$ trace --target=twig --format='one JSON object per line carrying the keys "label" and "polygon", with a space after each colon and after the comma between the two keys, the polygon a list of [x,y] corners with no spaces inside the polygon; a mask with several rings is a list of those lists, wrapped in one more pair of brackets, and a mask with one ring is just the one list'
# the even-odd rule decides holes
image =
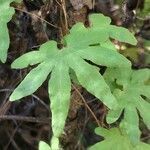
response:
{"label": "twig", "polygon": [[44,22],[45,22],[49,25],[55,28],[59,29],[60,28],[54,25],[42,18],[34,14],[21,9],[15,7],[13,8],[19,11],[23,12],[30,15],[30,16],[34,16],[39,19],[43,21]]}
{"label": "twig", "polygon": [[95,4],[95,0],[93,0],[92,3],[92,9],[94,9]]}
{"label": "twig", "polygon": [[15,120],[27,122],[37,123],[41,123],[46,124],[44,123],[49,124],[50,120],[50,118],[44,118],[46,119],[31,117],[23,116],[9,115],[2,115],[1,117],[0,115],[0,120]]}
{"label": "twig", "polygon": [[[8,148],[11,143],[12,141],[13,143],[13,139],[19,127],[22,123],[19,123],[19,125],[16,125],[18,126],[14,129],[12,134],[10,135],[9,136],[10,140],[9,141],[5,147],[5,150],[8,150]],[[7,126],[5,129],[6,132],[8,132]]]}
{"label": "twig", "polygon": [[31,95],[38,101],[49,111],[49,107],[45,104],[43,100],[42,100],[37,96],[34,94]]}
{"label": "twig", "polygon": [[12,102],[8,101],[4,104],[2,104],[2,106],[0,108],[0,115],[4,115],[8,110],[10,107],[11,103]]}
{"label": "twig", "polygon": [[[44,100],[42,100],[37,96],[34,94],[31,95],[31,96],[41,103],[49,112],[49,107],[42,101]],[[1,89],[0,92],[9,92],[7,91],[11,92],[10,91],[12,92],[14,90],[8,89]]]}
{"label": "twig", "polygon": [[10,140],[6,147],[5,146],[5,150],[8,150],[8,148],[10,144],[11,142],[12,144],[16,150],[21,150],[14,140],[15,139],[11,138],[11,136],[8,130],[6,130],[7,135],[9,136]]}
{"label": "twig", "polygon": [[66,5],[64,0],[61,0],[61,4],[64,15],[65,25],[66,31],[68,34],[69,29],[68,31],[68,23],[67,18]]}

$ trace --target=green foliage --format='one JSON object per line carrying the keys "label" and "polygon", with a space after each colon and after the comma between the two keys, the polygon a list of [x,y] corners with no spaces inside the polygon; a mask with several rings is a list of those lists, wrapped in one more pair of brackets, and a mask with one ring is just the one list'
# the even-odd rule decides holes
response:
{"label": "green foliage", "polygon": [[[144,123],[148,126],[146,127],[150,128],[150,116],[149,118],[150,110],[150,103],[143,98],[143,96],[150,98],[150,83],[149,85],[150,77],[150,70],[148,69],[143,69],[135,71],[130,71],[128,70],[126,74],[121,75],[117,69],[108,69],[105,74],[105,79],[111,84],[112,90],[118,102],[119,106],[116,110],[110,110],[108,113],[107,117],[107,121],[108,123],[112,123],[116,121],[120,116],[123,110],[124,110],[124,117],[122,121],[121,122],[120,127],[123,131],[127,133],[130,138],[130,139],[135,145],[140,140],[139,119],[138,113],[139,111],[141,118],[142,116]],[[114,86],[115,84],[121,87],[120,89]],[[116,82],[116,83],[113,82],[117,81]]]}
{"label": "green foliage", "polygon": [[101,142],[100,142],[89,148],[89,150],[114,150],[112,149],[119,150],[148,150],[150,149],[150,145],[146,144],[142,142],[140,142],[135,146],[132,145],[130,141],[130,140],[127,135],[123,135],[121,131],[117,128],[113,128],[109,130],[102,128],[97,128],[96,131],[96,133],[104,137],[104,140]]}
{"label": "green foliage", "polygon": [[106,83],[103,77],[99,72],[99,68],[87,62],[86,59],[96,64],[106,66],[109,68],[130,68],[131,64],[128,60],[116,51],[114,47],[109,38],[114,38],[117,40],[135,45],[137,42],[133,35],[126,29],[110,25],[111,20],[107,17],[105,17],[101,14],[94,14],[89,17],[90,24],[90,28],[86,28],[82,23],[78,23],[70,30],[70,34],[64,37],[63,41],[64,46],[60,51],[57,47],[57,43],[54,41],[49,41],[44,44],[40,47],[39,51],[33,51],[25,54],[14,61],[11,68],[24,68],[29,66],[27,65],[33,65],[38,64],[38,66],[31,70],[28,74],[20,84],[14,91],[10,97],[10,101],[15,101],[20,99],[26,96],[31,94],[37,90],[47,78],[50,73],[51,73],[48,86],[49,95],[51,103],[50,105],[52,114],[52,126],[53,136],[51,142],[51,149],[59,149],[59,142],[58,137],[62,134],[66,119],[69,108],[70,95],[71,87],[71,80],[74,80],[71,75],[70,77],[70,72],[75,74],[79,83],[92,94],[102,101],[108,108],[113,109],[117,108],[117,102],[114,96],[112,95],[109,87]]}
{"label": "green foliage", "polygon": [[0,32],[0,61],[2,61],[4,63],[6,61],[7,55],[7,51],[9,47],[10,40],[9,38],[9,34],[7,26],[7,23],[11,20],[12,16],[14,13],[14,8],[10,7],[10,3],[14,1],[15,0],[0,0],[0,11],[1,9],[0,18],[0,27],[1,25]]}
{"label": "green foliage", "polygon": [[[53,136],[51,140],[51,147],[46,143],[42,141],[39,144],[39,150],[51,150],[60,149],[58,137],[62,134],[69,108],[71,85],[71,81],[77,82],[105,104],[110,109],[107,116],[107,122],[111,124],[119,119],[122,113],[124,118],[121,121],[119,129],[113,128],[109,130],[102,128],[97,128],[97,133],[105,138],[105,140],[96,144],[89,149],[92,150],[98,150],[96,149],[108,150],[112,149],[115,144],[115,149],[120,150],[120,149],[127,150],[150,150],[150,145],[140,142],[139,114],[149,129],[150,127],[150,105],[149,101],[150,97],[150,69],[142,69],[137,71],[131,70],[131,63],[124,57],[118,53],[110,39],[111,38],[134,45],[136,45],[137,42],[133,35],[125,28],[115,26],[110,24],[111,22],[110,18],[106,17],[101,14],[94,14],[89,16],[90,27],[86,28],[82,23],[78,23],[70,30],[70,34],[66,36],[62,39],[64,47],[60,50],[57,47],[57,43],[54,41],[49,41],[42,45],[38,51],[33,51],[25,54],[14,61],[12,65],[12,68],[20,69],[37,64],[35,68],[31,70],[25,78],[15,90],[10,97],[10,101],[16,101],[35,92],[43,83],[47,78],[49,79],[48,88],[49,96],[51,101],[50,106],[52,114],[52,126]],[[7,25],[14,13],[14,8],[10,7],[10,3],[15,0],[0,0],[0,24],[1,28],[0,33],[0,61],[4,63],[7,57],[7,52],[10,40]],[[90,61],[97,65],[108,66],[103,79],[103,77],[99,72],[99,68],[88,62]],[[141,16],[149,14],[149,0],[146,0],[144,9]]]}

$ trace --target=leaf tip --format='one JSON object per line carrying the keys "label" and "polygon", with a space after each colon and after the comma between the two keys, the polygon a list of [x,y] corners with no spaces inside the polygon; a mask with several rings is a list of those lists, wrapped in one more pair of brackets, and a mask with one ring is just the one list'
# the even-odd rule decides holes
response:
{"label": "leaf tip", "polygon": [[111,124],[115,122],[118,118],[116,118],[106,117],[106,122],[109,124]]}
{"label": "leaf tip", "polygon": [[136,46],[138,42],[136,38],[135,37],[134,35],[133,38],[132,36],[133,41],[129,43]]}
{"label": "leaf tip", "polygon": [[8,57],[0,57],[0,61],[3,63],[5,63],[7,58]]}
{"label": "leaf tip", "polygon": [[16,100],[12,94],[9,99],[10,102],[12,102]]}
{"label": "leaf tip", "polygon": [[20,95],[21,94],[15,91],[10,95],[9,101],[13,102],[14,101],[21,99],[23,97]]}

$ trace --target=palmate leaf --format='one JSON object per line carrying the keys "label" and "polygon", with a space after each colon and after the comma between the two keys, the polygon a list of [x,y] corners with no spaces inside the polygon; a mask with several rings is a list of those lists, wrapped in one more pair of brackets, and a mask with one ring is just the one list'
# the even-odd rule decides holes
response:
{"label": "palmate leaf", "polygon": [[[10,97],[10,101],[14,101],[31,94],[38,89],[39,86],[46,80],[47,76],[51,73],[49,81],[48,89],[51,102],[52,122],[53,138],[52,136],[51,149],[59,149],[58,144],[58,137],[62,134],[69,107],[70,94],[71,88],[70,74],[70,70],[73,70],[77,79],[81,85],[103,102],[105,105],[111,109],[114,109],[117,105],[116,99],[111,93],[109,87],[99,72],[99,68],[96,67],[88,63],[85,59],[99,65],[103,65],[109,67],[117,67],[130,68],[131,64],[130,62],[115,50],[110,41],[109,38],[111,36],[112,30],[108,28],[105,32],[106,38],[103,40],[101,32],[102,32],[101,25],[109,24],[107,25],[109,28],[110,19],[101,15],[91,15],[91,25],[89,28],[85,28],[83,24],[79,23],[74,26],[71,30],[69,35],[65,36],[63,40],[65,45],[60,51],[57,47],[57,43],[54,41],[49,41],[42,45],[39,51],[33,51],[25,54],[14,61],[11,68],[24,68],[30,65],[40,64],[36,68],[30,71],[29,73],[21,83],[15,90]],[[130,35],[130,43],[136,44],[136,40],[130,32],[126,30],[122,31],[121,29],[122,34]],[[118,32],[121,30],[118,26]],[[119,37],[116,38],[119,40]],[[128,42],[128,39],[125,40]]]}
{"label": "palmate leaf", "polygon": [[150,103],[144,99],[143,99],[142,95],[148,98],[150,98],[150,87],[149,83],[150,77],[150,70],[148,69],[140,69],[142,70],[128,72],[128,76],[126,73],[126,77],[120,76],[118,74],[118,70],[108,69],[105,75],[105,79],[108,79],[110,75],[111,77],[111,85],[115,79],[118,85],[123,85],[123,90],[117,89],[114,90],[114,94],[117,100],[119,105],[118,109],[109,111],[107,117],[107,121],[108,123],[112,123],[116,121],[120,116],[123,110],[124,110],[124,117],[120,125],[122,131],[126,132],[130,138],[133,144],[136,144],[140,139],[139,120],[138,111],[144,122],[147,126],[149,129],[150,127],[150,116],[149,118],[150,110]]}
{"label": "palmate leaf", "polygon": [[109,130],[102,128],[97,128],[96,131],[96,133],[104,137],[104,140],[100,142],[96,143],[96,144],[89,148],[89,150],[115,150],[113,149],[118,150],[148,150],[150,149],[150,145],[146,144],[147,143],[140,142],[135,146],[131,144],[130,140],[126,134],[121,133],[120,129],[116,128],[113,128]]}
{"label": "palmate leaf", "polygon": [[2,61],[4,63],[6,61],[7,55],[7,49],[8,51],[10,41],[9,36],[7,25],[7,23],[11,20],[12,16],[13,15],[15,11],[14,12],[14,8],[10,7],[10,3],[14,1],[15,0],[0,0],[0,13],[1,11],[0,16],[0,61]]}

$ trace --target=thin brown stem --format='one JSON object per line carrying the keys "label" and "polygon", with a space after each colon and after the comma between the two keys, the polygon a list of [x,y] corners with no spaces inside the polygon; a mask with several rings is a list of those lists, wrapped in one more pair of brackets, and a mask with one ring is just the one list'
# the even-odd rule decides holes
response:
{"label": "thin brown stem", "polygon": [[66,6],[65,0],[61,0],[62,9],[64,14],[65,26],[66,29],[65,29],[67,33],[69,32],[68,25],[67,17]]}
{"label": "thin brown stem", "polygon": [[87,108],[95,120],[98,126],[101,127],[101,126],[97,118],[91,109],[86,102],[86,101],[78,89],[72,84],[72,86],[76,91],[81,98]]}
{"label": "thin brown stem", "polygon": [[49,25],[55,28],[59,29],[59,27],[54,25],[42,18],[36,15],[25,10],[20,9],[15,7],[14,9],[15,9],[19,11],[23,12],[30,15],[30,16],[34,16],[42,21],[47,23]]}

